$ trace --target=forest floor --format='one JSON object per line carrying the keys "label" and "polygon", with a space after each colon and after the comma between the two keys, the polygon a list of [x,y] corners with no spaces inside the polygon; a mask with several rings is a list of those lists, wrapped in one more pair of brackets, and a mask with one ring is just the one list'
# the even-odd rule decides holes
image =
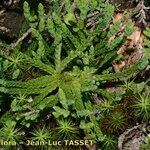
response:
{"label": "forest floor", "polygon": [[[114,68],[115,72],[119,72],[125,67],[129,67],[133,64],[135,63],[142,57],[143,53],[144,41],[145,37],[144,36],[143,31],[145,28],[150,26],[150,4],[145,2],[142,0],[109,0],[107,1],[111,3],[116,6],[116,11],[114,16],[112,20],[112,23],[117,21],[120,20],[131,19],[134,24],[134,31],[131,36],[128,37],[127,40],[123,46],[119,49],[120,53],[124,53],[125,55],[124,56],[126,61],[127,62],[123,61],[118,64],[114,64]],[[4,0],[0,2],[0,43],[5,42],[9,44],[15,43],[18,39],[19,31],[22,25],[25,18],[24,17],[22,11],[22,9],[18,3],[18,1],[12,0],[6,1]],[[119,142],[120,150],[123,149],[123,144],[127,146],[127,145],[131,145],[135,148],[130,150],[139,150],[139,145],[142,140],[143,142],[144,128],[145,128],[144,124],[142,125],[136,124],[138,125],[126,131],[119,137],[120,143]],[[140,73],[138,77],[146,80],[150,76],[150,72],[148,67],[147,69]],[[94,150],[96,148],[92,147],[91,146],[90,150]],[[109,89],[107,90],[111,90],[113,89]],[[126,141],[126,143],[122,142]],[[131,137],[132,134],[132,139]]]}

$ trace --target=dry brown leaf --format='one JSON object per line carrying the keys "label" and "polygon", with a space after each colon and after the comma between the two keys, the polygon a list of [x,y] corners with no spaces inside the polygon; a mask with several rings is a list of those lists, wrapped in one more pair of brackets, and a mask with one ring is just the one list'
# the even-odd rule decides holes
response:
{"label": "dry brown leaf", "polygon": [[118,149],[121,150],[140,150],[141,145],[143,144],[146,136],[147,130],[147,125],[145,124],[141,124],[139,125],[138,125],[126,130],[124,133],[119,136],[118,143]]}
{"label": "dry brown leaf", "polygon": [[132,50],[136,49],[141,40],[141,35],[142,37],[141,30],[141,29],[137,27],[134,27],[134,32],[128,37],[127,38],[127,39],[124,45],[118,50],[118,54],[120,54],[124,53],[127,49],[131,49]]}
{"label": "dry brown leaf", "polygon": [[123,68],[127,68],[136,63],[142,58],[144,51],[143,53],[144,38],[145,38],[143,34],[142,35],[142,30],[138,27],[134,26],[134,32],[128,37],[127,38],[127,39],[123,46],[121,46],[117,53],[123,55],[123,60],[125,61],[121,61],[119,64],[115,64],[113,65],[115,72],[119,72],[122,71]]}
{"label": "dry brown leaf", "polygon": [[114,17],[113,15],[113,23],[117,22],[118,21],[124,20],[125,18],[124,14],[122,13],[117,13],[117,15],[116,13]]}
{"label": "dry brown leaf", "polygon": [[126,39],[130,41],[131,41],[129,47],[130,48],[136,47],[136,46],[140,40],[141,34],[141,29],[137,27],[134,27],[134,32]]}
{"label": "dry brown leaf", "polygon": [[121,61],[120,63],[113,64],[114,70],[115,72],[119,72],[123,69],[121,68],[124,68],[125,64],[125,61]]}

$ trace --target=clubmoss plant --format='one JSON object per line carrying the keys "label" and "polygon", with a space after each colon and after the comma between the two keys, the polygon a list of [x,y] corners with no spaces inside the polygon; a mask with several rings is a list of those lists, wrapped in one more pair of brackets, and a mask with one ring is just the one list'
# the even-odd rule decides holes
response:
{"label": "clubmoss plant", "polygon": [[67,140],[77,139],[77,137],[79,133],[79,129],[74,123],[69,120],[65,120],[67,119],[58,121],[58,127],[56,127],[56,132],[55,130],[57,137],[58,135],[58,139],[61,140],[65,139],[64,140],[66,139]]}
{"label": "clubmoss plant", "polygon": [[[133,25],[131,20],[127,21],[123,30],[119,22],[112,24],[112,19],[115,9],[112,5],[103,1],[93,1],[79,0],[75,3],[65,0],[64,6],[63,10],[60,1],[55,0],[53,4],[51,11],[48,15],[45,15],[44,5],[40,4],[39,3],[37,13],[31,12],[30,6],[26,1],[24,4],[24,13],[31,32],[31,37],[29,45],[23,50],[20,45],[18,50],[14,49],[12,52],[11,57],[15,52],[19,58],[23,58],[23,63],[29,67],[33,68],[39,72],[38,77],[26,78],[17,78],[13,81],[4,77],[0,78],[0,92],[18,97],[12,101],[10,110],[4,114],[7,115],[14,114],[16,121],[24,127],[30,127],[32,123],[37,123],[43,112],[55,118],[58,122],[57,130],[60,138],[62,139],[67,138],[69,139],[77,136],[78,128],[71,123],[76,120],[83,133],[83,138],[91,138],[99,142],[105,140],[105,136],[102,132],[100,126],[100,121],[103,117],[100,112],[108,113],[109,111],[113,112],[110,99],[112,100],[115,95],[120,100],[117,95],[113,94],[113,98],[100,86],[104,83],[123,80],[130,75],[144,69],[149,64],[147,54],[136,64],[121,72],[115,73],[112,68],[114,62],[119,61],[123,57],[118,54],[118,50],[132,32],[133,30]],[[113,128],[113,130],[122,130],[124,119],[122,112],[114,112],[111,117],[107,116],[109,123],[109,128]],[[99,110],[92,98],[93,93],[97,94],[103,97],[106,101],[101,103],[103,110]],[[91,28],[87,28],[87,20],[89,21],[88,15],[97,11],[99,14],[96,18],[96,24]],[[4,57],[9,55],[0,52],[0,56]],[[45,132],[37,129],[36,134]],[[26,74],[26,68],[23,73]]]}
{"label": "clubmoss plant", "polygon": [[102,125],[105,130],[110,133],[118,133],[124,129],[125,125],[125,121],[124,114],[120,111],[114,111],[111,113],[106,115],[109,115],[106,117],[104,117],[104,121],[102,121]]}
{"label": "clubmoss plant", "polygon": [[114,105],[112,100],[107,100],[106,99],[102,100],[100,103],[99,101],[98,107],[99,105],[99,109],[103,114],[107,114],[113,110],[115,106]]}
{"label": "clubmoss plant", "polygon": [[150,134],[148,134],[145,139],[144,144],[142,144],[141,149],[142,150],[148,150],[150,147]]}
{"label": "clubmoss plant", "polygon": [[32,137],[31,139],[37,141],[46,141],[51,139],[51,135],[49,130],[44,127],[42,128],[33,129],[35,130],[32,132],[31,131]]}
{"label": "clubmoss plant", "polygon": [[0,136],[2,141],[8,141],[12,143],[12,144],[5,145],[4,148],[7,150],[12,149],[13,147],[17,148],[19,146],[18,143],[21,139],[21,134],[20,129],[16,127],[16,122],[13,120],[9,120],[7,119],[3,124],[2,128],[0,130]]}
{"label": "clubmoss plant", "polygon": [[52,136],[51,131],[45,128],[45,127],[39,128],[38,126],[38,128],[33,130],[31,133],[31,138],[28,140],[32,140],[36,142],[38,142],[36,141],[43,143],[36,147],[39,149],[43,150],[48,149],[48,145],[46,143],[49,141],[47,140],[52,140],[53,139]]}
{"label": "clubmoss plant", "polygon": [[3,126],[4,127],[0,130],[0,134],[1,138],[7,141],[17,141],[15,142],[19,141],[20,137],[19,134],[19,130],[21,129],[16,129],[16,122],[11,120],[7,120]]}
{"label": "clubmoss plant", "polygon": [[[2,63],[3,70],[1,70],[5,73],[5,77],[10,78],[11,76],[11,79],[17,79],[18,77],[21,73],[21,69],[23,66],[23,60],[22,56],[20,56],[16,54],[12,54],[12,56],[4,56],[3,59],[3,65]],[[7,71],[8,69],[9,71],[9,72]]]}
{"label": "clubmoss plant", "polygon": [[145,40],[145,47],[146,45],[145,52],[145,58],[146,56],[149,61],[150,59],[150,54],[149,50],[150,48],[150,28],[146,28],[146,31],[145,29],[144,33],[147,38]]}
{"label": "clubmoss plant", "polygon": [[108,135],[107,137],[106,135],[104,142],[102,144],[102,149],[105,150],[116,150],[117,148],[117,142],[116,138],[112,135]]}
{"label": "clubmoss plant", "polygon": [[145,121],[148,121],[150,118],[150,96],[148,95],[138,95],[140,96],[136,98],[136,101],[134,106],[135,110],[135,115],[139,118]]}
{"label": "clubmoss plant", "polygon": [[126,90],[128,92],[132,92],[133,88],[132,90],[132,86],[134,82],[132,81],[125,81],[122,87],[125,89],[123,90]]}

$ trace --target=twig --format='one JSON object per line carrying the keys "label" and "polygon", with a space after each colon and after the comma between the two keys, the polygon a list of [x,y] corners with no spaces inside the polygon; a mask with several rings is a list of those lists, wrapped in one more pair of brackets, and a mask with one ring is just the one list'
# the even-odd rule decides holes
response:
{"label": "twig", "polygon": [[136,18],[139,18],[139,23],[144,23],[142,24],[146,25],[146,21],[145,20],[147,19],[146,15],[146,11],[150,10],[150,7],[146,7],[144,1],[142,0],[138,5],[137,7],[141,9],[140,10],[138,14],[137,13]]}
{"label": "twig", "polygon": [[0,30],[4,32],[9,32],[10,30],[5,27],[1,27],[0,25]]}
{"label": "twig", "polygon": [[8,52],[13,49],[22,41],[31,33],[31,28],[29,28],[26,33],[24,33],[22,37],[18,39],[15,43],[12,43],[6,50],[6,52]]}
{"label": "twig", "polygon": [[6,11],[4,9],[0,11],[0,16]]}
{"label": "twig", "polygon": [[13,0],[9,0],[8,2],[4,2],[5,5],[10,6],[13,2]]}
{"label": "twig", "polygon": [[123,148],[123,144],[127,135],[135,130],[141,129],[140,130],[144,132],[147,130],[145,128],[146,124],[141,124],[136,126],[135,126],[129,129],[128,129],[121,135],[120,136],[118,140],[118,146],[119,150],[122,150]]}

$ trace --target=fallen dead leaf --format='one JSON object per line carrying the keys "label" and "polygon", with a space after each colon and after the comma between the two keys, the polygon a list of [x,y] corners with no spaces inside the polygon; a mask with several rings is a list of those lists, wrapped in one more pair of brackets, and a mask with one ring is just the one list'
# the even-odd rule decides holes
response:
{"label": "fallen dead leaf", "polygon": [[118,13],[114,15],[113,18],[113,23],[118,22],[116,21],[121,21],[125,19],[125,17],[123,13]]}
{"label": "fallen dead leaf", "polygon": [[114,70],[115,72],[119,72],[123,69],[121,68],[124,68],[125,64],[125,61],[121,61],[121,62],[113,64]]}

